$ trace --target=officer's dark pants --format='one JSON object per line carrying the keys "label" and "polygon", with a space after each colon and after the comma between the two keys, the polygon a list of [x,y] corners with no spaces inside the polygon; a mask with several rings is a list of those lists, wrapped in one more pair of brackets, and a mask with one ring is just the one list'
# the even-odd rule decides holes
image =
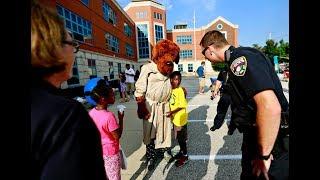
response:
{"label": "officer's dark pants", "polygon": [[[242,166],[241,180],[258,180],[265,179],[261,176],[258,178],[253,176],[252,173],[252,168],[251,161],[256,157],[257,157],[258,150],[256,138],[256,133],[255,131],[251,129],[252,130],[244,130],[243,133],[242,154],[241,166]],[[279,138],[275,144],[274,151],[276,148],[276,151],[274,155],[274,159],[271,163],[271,164],[270,168],[268,172],[269,176],[269,179],[274,180],[287,180],[289,175],[289,161],[288,152],[285,151],[281,146],[282,138]]]}
{"label": "officer's dark pants", "polygon": [[226,114],[228,110],[228,108],[231,103],[231,98],[228,94],[224,93],[223,93],[218,103],[217,109],[217,113],[214,119],[214,125],[215,129],[219,129],[223,124],[225,117]]}

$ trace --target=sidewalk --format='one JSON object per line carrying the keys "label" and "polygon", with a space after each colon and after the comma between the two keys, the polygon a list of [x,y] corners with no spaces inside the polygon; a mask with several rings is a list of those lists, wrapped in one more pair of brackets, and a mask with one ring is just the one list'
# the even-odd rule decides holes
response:
{"label": "sidewalk", "polygon": [[[198,79],[195,77],[183,77],[182,86],[186,87],[188,92],[188,111],[189,115],[188,136],[188,150],[190,162],[183,167],[177,169],[172,163],[167,166],[165,160],[162,160],[153,171],[148,171],[145,163],[144,165],[145,146],[142,141],[143,134],[142,127],[142,120],[137,118],[137,107],[136,102],[132,96],[130,102],[122,103],[119,102],[119,93],[116,93],[116,100],[115,104],[109,107],[109,110],[117,114],[116,106],[120,104],[126,106],[124,118],[124,127],[121,139],[121,145],[127,157],[128,166],[128,170],[121,170],[121,175],[123,180],[148,179],[220,179],[239,179],[241,168],[240,162],[241,156],[241,150],[242,135],[236,131],[231,137],[226,134],[228,130],[226,123],[218,130],[212,133],[209,129],[215,116],[217,103],[219,99],[210,100],[210,94],[209,87],[211,83],[209,78],[206,78],[206,92],[203,96],[198,94]],[[289,101],[288,86],[288,82],[281,82],[286,96]]]}

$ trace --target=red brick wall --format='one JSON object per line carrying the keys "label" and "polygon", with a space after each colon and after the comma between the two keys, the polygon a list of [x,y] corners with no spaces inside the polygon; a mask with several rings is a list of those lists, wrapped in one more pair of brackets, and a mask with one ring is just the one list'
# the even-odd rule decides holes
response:
{"label": "red brick wall", "polygon": [[[84,44],[80,46],[80,49],[83,49],[92,51],[112,56],[114,55],[117,57],[126,59],[134,61],[137,61],[137,52],[135,31],[135,27],[133,23],[125,16],[111,0],[104,0],[115,12],[117,17],[117,22],[116,27],[112,24],[105,21],[103,17],[103,12],[102,8],[103,0],[90,0],[88,7],[78,0],[57,0],[56,3],[66,8],[92,23],[92,44]],[[120,53],[116,53],[107,49],[105,43],[106,43],[105,34],[107,32],[115,36],[119,39],[119,49]],[[130,44],[133,48],[134,56],[130,57],[126,56],[126,52],[125,45],[126,43]],[[132,37],[127,37],[124,32],[124,21],[131,27],[132,31]],[[55,4],[50,0],[51,5],[55,6]]]}
{"label": "red brick wall", "polygon": [[[188,44],[182,45],[183,44],[178,44],[181,50],[186,50],[191,49],[193,52],[193,57],[188,59],[194,59],[195,54],[196,55],[196,59],[201,61],[205,59],[201,52],[202,50],[200,45],[199,45],[201,40],[205,33],[211,30],[217,30],[216,26],[220,23],[224,26],[223,27],[220,31],[227,31],[227,40],[228,42],[236,47],[238,46],[238,33],[237,29],[232,27],[220,20],[218,20],[218,21],[208,28],[209,29],[204,29],[200,31],[196,31],[195,33],[195,37],[197,38],[194,39],[194,34],[193,29],[190,29],[186,32],[177,32],[167,33],[168,38],[172,39],[175,42],[177,42],[177,36],[186,35],[191,35],[192,37],[192,44]],[[194,52],[194,40],[196,41],[196,52]]]}

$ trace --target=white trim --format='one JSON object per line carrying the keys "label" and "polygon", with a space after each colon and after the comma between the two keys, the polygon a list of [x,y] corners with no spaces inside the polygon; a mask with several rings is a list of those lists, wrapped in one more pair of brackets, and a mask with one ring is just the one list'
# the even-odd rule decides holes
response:
{"label": "white trim", "polygon": [[116,6],[126,17],[132,24],[136,24],[135,23],[124,10],[122,7],[121,9],[121,7],[116,0],[111,0]]}
{"label": "white trim", "polygon": [[153,26],[154,32],[153,30],[154,34],[154,46],[156,43],[156,36],[155,29],[155,25],[162,26],[163,38],[164,39],[165,39],[164,26],[164,24],[156,22],[153,22]]}
{"label": "white trim", "polygon": [[192,160],[240,160],[242,159],[242,155],[240,154],[238,155],[189,155],[189,159]]}
{"label": "white trim", "polygon": [[221,16],[218,16],[215,20],[205,26],[201,26],[206,29],[207,29],[214,24],[220,20],[232,27],[234,28],[238,28],[238,25],[236,25],[227,20]]}
{"label": "white trim", "polygon": [[[138,36],[137,25],[143,24],[147,24],[148,37],[149,51],[149,58],[146,59],[151,59],[151,50],[150,35],[150,25],[149,21],[142,21],[140,22],[136,22],[135,25],[136,23],[136,27],[135,31],[136,30],[137,49],[137,53],[138,57],[137,55],[138,63],[140,59],[139,56],[139,51],[138,40]],[[141,59],[145,59],[147,58],[143,58]]]}
{"label": "white trim", "polygon": [[125,7],[124,8],[125,12],[126,11],[131,8],[134,7],[149,6],[155,7],[162,10],[166,10],[165,7],[166,6],[161,5],[151,1],[145,1],[141,2],[131,2]]}
{"label": "white trim", "polygon": [[225,33],[225,39],[228,40],[227,37],[227,31],[220,31],[221,33]]}
{"label": "white trim", "polygon": [[[218,17],[210,23],[206,25],[199,28],[195,28],[195,31],[201,31],[207,29],[214,24],[220,20],[232,27],[235,28],[239,28],[239,26],[234,24],[233,24],[224,18],[220,16]],[[194,30],[189,28],[187,29],[177,29],[167,30],[167,33],[180,32],[193,32]]]}

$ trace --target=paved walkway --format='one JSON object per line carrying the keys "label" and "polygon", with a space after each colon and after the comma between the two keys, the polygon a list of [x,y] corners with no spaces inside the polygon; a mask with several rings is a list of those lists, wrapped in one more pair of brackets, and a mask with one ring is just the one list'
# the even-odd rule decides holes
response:
{"label": "paved walkway", "polygon": [[[122,170],[122,180],[133,179],[153,179],[157,180],[162,179],[205,179],[214,179],[218,180],[235,179],[239,179],[241,168],[240,161],[241,157],[241,153],[240,149],[242,140],[241,134],[237,131],[231,136],[227,136],[227,127],[226,123],[218,130],[212,132],[208,129],[213,125],[213,120],[216,114],[216,109],[219,98],[215,98],[213,101],[209,99],[211,94],[209,89],[210,81],[208,78],[206,81],[206,93],[202,95],[198,95],[198,80],[194,77],[183,77],[182,84],[188,91],[188,106],[189,118],[188,131],[189,139],[187,144],[188,148],[188,152],[191,160],[185,166],[178,168],[171,164],[169,164],[164,160],[159,161],[156,167],[153,171],[148,171],[144,162],[145,146],[142,142],[142,120],[137,118],[136,107],[136,103],[133,99],[129,102],[125,103],[121,103],[127,107],[125,111],[123,135],[121,139],[121,144],[128,159],[128,170]],[[115,105],[111,106],[109,109],[116,113],[116,107],[119,103],[118,100]],[[284,89],[288,89],[287,82],[282,82]],[[228,114],[225,121],[228,121],[230,116]],[[179,147],[175,145],[175,150]],[[286,95],[288,99],[288,93]]]}

